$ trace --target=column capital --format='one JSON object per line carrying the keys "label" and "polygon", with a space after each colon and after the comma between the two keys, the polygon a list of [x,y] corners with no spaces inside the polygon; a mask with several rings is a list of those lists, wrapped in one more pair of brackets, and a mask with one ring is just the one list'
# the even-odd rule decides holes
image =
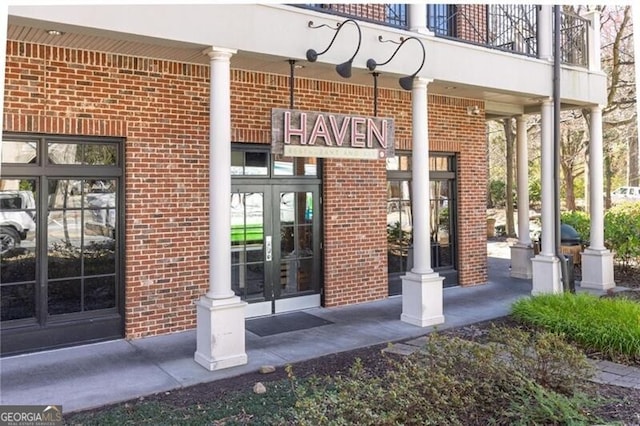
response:
{"label": "column capital", "polygon": [[433,82],[433,79],[426,78],[422,77],[415,77],[413,81],[413,89],[420,87],[420,88],[424,88],[426,89],[429,83]]}
{"label": "column capital", "polygon": [[596,105],[592,105],[590,108],[592,112],[598,112],[602,113],[602,112],[605,107],[604,105],[599,105],[600,104]]}
{"label": "column capital", "polygon": [[517,115],[514,117],[516,121],[516,123],[524,123],[526,120],[525,116],[521,114],[519,115]]}
{"label": "column capital", "polygon": [[214,47],[212,46],[202,51],[202,53],[210,57],[211,60],[220,60],[229,59],[238,51],[235,49],[224,48],[218,47]]}

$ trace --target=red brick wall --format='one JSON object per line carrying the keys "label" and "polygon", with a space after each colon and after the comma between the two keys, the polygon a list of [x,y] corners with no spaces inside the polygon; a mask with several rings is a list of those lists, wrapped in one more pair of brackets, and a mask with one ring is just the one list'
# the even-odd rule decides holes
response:
{"label": "red brick wall", "polygon": [[208,176],[209,92],[208,67],[12,42],[7,43],[4,118],[4,131],[113,136],[125,137],[126,260],[125,264],[126,288],[126,337],[134,337],[165,333],[191,328],[196,324],[193,303],[207,288]]}
{"label": "red brick wall", "polygon": [[[125,137],[126,221],[126,336],[132,338],[184,330],[195,326],[194,302],[207,288],[209,68],[204,66],[11,42],[7,43],[4,118],[4,131]],[[386,237],[386,174],[384,161],[326,160],[324,174],[325,305],[330,306],[384,298],[387,294]],[[484,118],[466,116],[466,107],[479,101],[429,96],[430,141],[432,150],[457,152],[459,161],[461,284],[486,282],[485,209],[485,181],[477,177],[486,175]],[[270,108],[289,106],[289,76],[232,70],[232,141],[270,144]],[[295,107],[299,109],[371,115],[373,110],[373,87],[296,78]],[[395,118],[396,148],[411,149],[411,95],[399,89],[379,89],[378,115]]]}
{"label": "red brick wall", "polygon": [[487,36],[487,28],[486,5],[478,4],[461,4],[456,6],[457,11],[456,20],[456,24],[457,32],[456,37],[465,40],[483,44],[488,43]]}
{"label": "red brick wall", "polygon": [[[487,181],[485,119],[482,101],[431,95],[429,99],[429,134],[431,151],[456,152],[458,164],[458,232],[459,282],[463,285],[475,285],[487,282],[486,241],[486,185]],[[480,106],[481,115],[467,115],[467,106]]]}

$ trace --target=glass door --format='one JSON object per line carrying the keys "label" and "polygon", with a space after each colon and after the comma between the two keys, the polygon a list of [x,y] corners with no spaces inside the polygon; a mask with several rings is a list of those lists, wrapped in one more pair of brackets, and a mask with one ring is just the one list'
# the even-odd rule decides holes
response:
{"label": "glass door", "polygon": [[266,315],[271,313],[273,296],[271,278],[271,264],[273,260],[273,247],[271,221],[271,194],[268,186],[260,185],[237,185],[232,188],[230,201],[231,215],[231,266],[232,288],[236,294],[246,301],[250,303],[249,310],[250,316]]}
{"label": "glass door", "polygon": [[274,251],[273,274],[274,311],[279,312],[316,306],[320,306],[320,286],[321,268],[319,217],[319,200],[318,187],[314,185],[282,185],[273,187],[274,225]]}
{"label": "glass door", "polygon": [[320,263],[319,198],[317,186],[311,185],[234,185],[231,194],[231,219],[232,287],[235,293],[249,303],[247,311],[249,317],[320,306]]}

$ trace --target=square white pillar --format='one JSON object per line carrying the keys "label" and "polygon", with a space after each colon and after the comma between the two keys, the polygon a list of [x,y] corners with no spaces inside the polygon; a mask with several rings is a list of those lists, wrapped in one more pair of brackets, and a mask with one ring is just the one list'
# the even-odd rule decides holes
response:
{"label": "square white pillar", "polygon": [[402,311],[401,320],[408,323],[421,327],[425,327],[444,323],[443,308],[443,284],[444,278],[436,273],[417,274],[412,272],[407,272],[407,274],[401,277],[402,281]]}
{"label": "square white pillar", "polygon": [[560,261],[554,256],[537,255],[531,260],[532,264],[532,271],[533,275],[532,280],[532,295],[553,293],[555,294],[564,292],[561,278]]}
{"label": "square white pillar", "polygon": [[242,301],[237,297],[216,300],[203,296],[196,302],[197,312],[197,346],[194,358],[196,362],[210,371],[246,364],[248,359],[245,350],[245,310],[247,303]]}
{"label": "square white pillar", "polygon": [[613,267],[613,254],[608,250],[597,250],[586,248],[582,254],[582,279],[580,287],[594,289],[605,291],[615,287]]}
{"label": "square white pillar", "polygon": [[532,246],[520,244],[519,243],[511,246],[511,277],[526,279],[530,279],[533,277],[532,266],[532,259],[534,256],[534,251]]}

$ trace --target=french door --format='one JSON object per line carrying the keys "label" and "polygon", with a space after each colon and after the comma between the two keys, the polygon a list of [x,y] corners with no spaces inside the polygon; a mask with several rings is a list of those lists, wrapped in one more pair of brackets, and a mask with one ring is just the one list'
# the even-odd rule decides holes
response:
{"label": "french door", "polygon": [[230,198],[231,222],[232,287],[236,294],[249,303],[247,317],[256,316],[320,306],[321,271],[320,236],[320,199],[318,186],[311,184],[239,184],[233,185]]}

